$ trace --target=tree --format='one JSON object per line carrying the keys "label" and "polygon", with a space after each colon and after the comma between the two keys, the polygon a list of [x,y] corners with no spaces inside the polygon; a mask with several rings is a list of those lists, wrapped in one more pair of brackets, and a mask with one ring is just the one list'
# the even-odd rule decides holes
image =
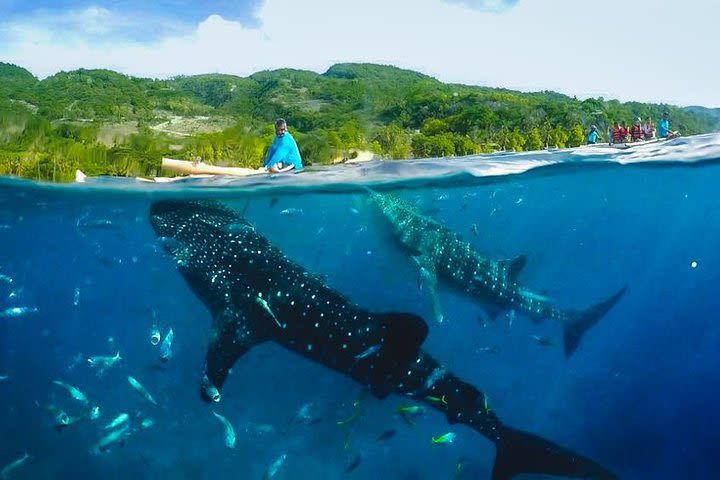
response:
{"label": "tree", "polygon": [[575,124],[571,129],[569,133],[569,137],[567,141],[567,145],[571,147],[576,147],[582,145],[585,141],[585,137],[583,129],[580,124]]}
{"label": "tree", "polygon": [[543,149],[544,145],[541,137],[539,129],[537,127],[533,127],[528,134],[525,145],[525,149],[533,151]]}
{"label": "tree", "polygon": [[449,131],[449,126],[447,122],[434,118],[429,118],[424,121],[420,132],[425,135],[431,136],[446,133]]}

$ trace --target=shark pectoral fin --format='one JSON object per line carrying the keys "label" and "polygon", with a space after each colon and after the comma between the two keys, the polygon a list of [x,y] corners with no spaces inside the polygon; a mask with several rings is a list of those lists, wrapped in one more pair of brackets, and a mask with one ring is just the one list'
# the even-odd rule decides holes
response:
{"label": "shark pectoral fin", "polygon": [[384,399],[393,391],[390,385],[386,383],[381,383],[379,384],[374,384],[370,386],[370,391],[372,395],[376,398],[380,400]]}
{"label": "shark pectoral fin", "polygon": [[570,315],[570,320],[563,324],[564,344],[565,357],[569,357],[575,350],[579,344],[584,334],[620,300],[628,287],[623,287],[608,299],[585,310]]}
{"label": "shark pectoral fin", "polygon": [[498,261],[499,265],[506,271],[508,279],[512,281],[516,281],[519,274],[525,266],[527,262],[527,257],[524,255],[520,255],[510,259],[502,260]]}
{"label": "shark pectoral fin", "polygon": [[422,284],[427,291],[431,301],[434,316],[438,323],[443,323],[444,318],[438,292],[438,282],[435,268],[430,262],[421,257],[417,262],[420,268],[420,275],[422,280]]}
{"label": "shark pectoral fin", "polygon": [[242,330],[243,327],[236,322],[228,321],[227,315],[220,314],[213,323],[213,331],[206,356],[205,369],[201,395],[205,401],[219,401],[219,391],[222,387],[232,367],[237,360],[255,345],[259,343],[246,332]]}
{"label": "shark pectoral fin", "polygon": [[420,257],[424,254],[418,249],[414,247],[412,247],[400,241],[399,245],[400,249],[407,254],[415,258]]}
{"label": "shark pectoral fin", "polygon": [[489,320],[492,321],[496,320],[499,315],[503,313],[506,309],[491,305],[484,305],[483,309]]}
{"label": "shark pectoral fin", "polygon": [[428,327],[425,321],[420,317],[416,315],[408,313],[385,313],[379,315],[380,320],[385,327],[386,335],[382,347],[383,357],[390,358],[400,365],[405,365],[418,357],[421,346],[428,334]]}
{"label": "shark pectoral fin", "polygon": [[536,435],[504,427],[501,432],[500,439],[496,444],[497,450],[491,480],[509,480],[522,473],[541,473],[566,477],[583,478],[594,480],[617,480],[616,475],[594,461],[553,443]]}

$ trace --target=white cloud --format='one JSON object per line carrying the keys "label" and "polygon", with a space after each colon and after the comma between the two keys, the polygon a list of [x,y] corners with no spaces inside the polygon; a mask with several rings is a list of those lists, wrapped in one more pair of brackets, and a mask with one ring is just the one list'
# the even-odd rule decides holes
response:
{"label": "white cloud", "polygon": [[443,0],[447,3],[456,4],[462,4],[480,11],[490,13],[501,13],[511,8],[518,3],[518,0]]}
{"label": "white cloud", "polygon": [[708,59],[716,56],[712,42],[699,42],[695,32],[714,31],[713,19],[720,18],[720,6],[707,0],[702,16],[696,8],[671,9],[669,0],[660,0],[649,10],[640,5],[624,4],[622,18],[633,18],[632,27],[612,20],[607,11],[589,11],[572,0],[554,0],[552,7],[540,2],[521,2],[502,15],[489,15],[463,5],[449,5],[443,0],[332,2],[321,0],[267,0],[257,13],[261,27],[248,28],[214,14],[182,35],[170,36],[149,45],[131,41],[106,40],[103,34],[64,36],[30,25],[14,25],[12,44],[0,42],[0,60],[22,65],[37,75],[46,76],[61,70],[80,68],[108,68],[133,75],[159,77],[214,72],[248,75],[260,70],[287,67],[323,71],[338,62],[375,62],[418,70],[444,81],[528,90],[553,90],[581,97],[596,96],[632,100],[720,106],[720,92],[715,88],[716,68]]}

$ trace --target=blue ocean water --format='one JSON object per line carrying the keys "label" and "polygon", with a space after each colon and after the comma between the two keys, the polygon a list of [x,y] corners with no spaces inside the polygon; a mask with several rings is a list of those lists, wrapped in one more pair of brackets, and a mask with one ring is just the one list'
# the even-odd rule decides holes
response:
{"label": "blue ocean water", "polygon": [[[430,410],[410,427],[396,412],[398,405],[414,403],[397,395],[381,401],[368,395],[359,402],[361,415],[345,429],[336,423],[351,416],[363,388],[348,378],[267,342],[239,359],[223,389],[223,401],[210,406],[200,400],[199,389],[211,318],[160,246],[147,219],[151,202],[165,198],[211,198],[226,201],[287,255],[353,301],[373,311],[406,311],[424,316],[431,330],[423,347],[462,378],[488,394],[493,409],[507,425],[539,434],[596,460],[625,479],[713,479],[719,470],[720,418],[715,399],[720,396],[720,297],[716,291],[720,278],[720,163],[720,135],[706,135],[619,151],[601,148],[408,162],[380,162],[264,179],[199,179],[163,184],[106,179],[82,185],[56,186],[3,178],[0,186],[0,312],[16,306],[38,309],[0,320],[0,377],[0,451],[0,468],[28,453],[32,458],[6,476],[13,479],[62,478],[261,479],[275,459],[287,455],[273,479],[418,479],[489,478],[495,447],[481,435],[461,425],[449,425],[441,414]],[[440,291],[446,322],[434,323],[430,301],[418,285],[418,270],[362,202],[367,188],[400,194],[492,258],[528,257],[519,280],[566,308],[586,308],[627,284],[627,294],[586,336],[571,358],[563,356],[560,326],[550,321],[536,324],[520,313],[505,312],[489,322],[479,305],[451,291]],[[99,455],[90,451],[110,431],[104,427],[122,412],[130,414],[133,431],[122,443]],[[174,332],[173,357],[166,363],[150,340],[152,327]],[[86,359],[95,355],[113,356],[119,351],[121,358],[100,377]],[[56,412],[82,417],[91,406],[98,406],[100,415],[57,429]],[[223,427],[212,411],[225,416],[236,429],[235,449],[225,447]],[[141,382],[157,402],[155,406],[129,387],[129,374]],[[90,400],[86,408],[54,380],[78,387]],[[433,445],[430,438],[452,431],[458,435],[452,444]],[[302,408],[312,421],[296,421]],[[143,419],[153,419],[149,429],[138,426]],[[532,335],[548,339],[546,346]],[[391,438],[377,439],[390,430]]]}

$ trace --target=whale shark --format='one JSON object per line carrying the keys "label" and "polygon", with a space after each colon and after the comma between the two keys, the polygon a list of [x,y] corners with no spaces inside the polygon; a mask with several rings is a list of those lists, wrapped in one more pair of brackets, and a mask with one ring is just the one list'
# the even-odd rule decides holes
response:
{"label": "whale shark", "polygon": [[369,202],[384,220],[398,246],[411,257],[419,269],[420,284],[430,297],[434,316],[438,322],[442,322],[444,318],[438,292],[439,283],[465,295],[483,306],[491,318],[504,310],[514,310],[525,314],[535,321],[551,319],[560,323],[563,329],[564,351],[566,356],[570,356],[577,348],[584,334],[617,303],[626,291],[625,286],[605,300],[584,310],[568,310],[560,308],[547,296],[531,290],[518,281],[518,276],[528,259],[523,255],[509,259],[493,260],[483,255],[468,242],[436,219],[426,215],[412,203],[393,193],[380,193],[369,191]]}
{"label": "whale shark", "polygon": [[267,341],[275,342],[288,350],[350,377],[381,399],[392,393],[409,396],[443,413],[450,424],[465,424],[493,442],[497,449],[491,475],[492,480],[507,480],[524,473],[536,473],[597,480],[617,479],[615,475],[597,462],[541,437],[505,425],[490,407],[484,393],[456,376],[421,347],[428,333],[427,323],[415,314],[399,312],[374,312],[352,302],[284,254],[240,215],[222,203],[205,200],[161,200],[150,205],[150,222],[161,244],[190,288],[212,316],[209,342],[200,387],[200,396],[209,403],[222,401],[221,390],[233,365],[254,346]]}

